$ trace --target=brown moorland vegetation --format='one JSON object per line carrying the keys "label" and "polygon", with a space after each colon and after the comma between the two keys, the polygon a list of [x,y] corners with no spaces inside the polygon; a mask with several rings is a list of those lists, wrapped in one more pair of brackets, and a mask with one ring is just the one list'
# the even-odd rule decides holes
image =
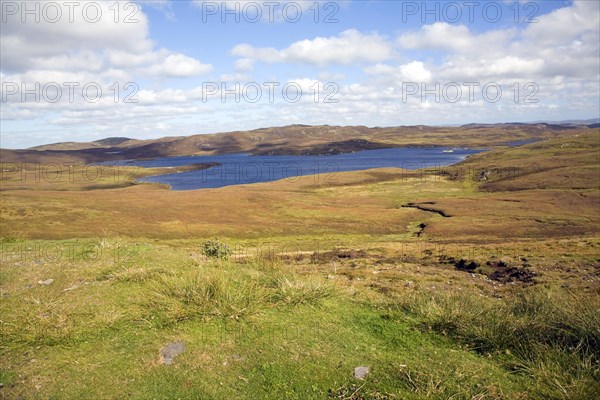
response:
{"label": "brown moorland vegetation", "polygon": [[[1,252],[0,267],[0,397],[5,398],[203,398],[494,399],[591,399],[600,391],[600,170],[600,133],[598,129],[567,129],[543,141],[512,148],[500,145],[451,167],[412,171],[390,168],[303,177],[259,184],[178,192],[159,184],[137,183],[137,178],[173,170],[81,165],[54,153],[56,164],[4,162],[0,193]],[[230,260],[207,258],[202,245],[215,236],[232,248]],[[166,344],[185,345],[171,366],[162,364]],[[369,376],[362,382],[352,377],[354,367],[369,366]]]}

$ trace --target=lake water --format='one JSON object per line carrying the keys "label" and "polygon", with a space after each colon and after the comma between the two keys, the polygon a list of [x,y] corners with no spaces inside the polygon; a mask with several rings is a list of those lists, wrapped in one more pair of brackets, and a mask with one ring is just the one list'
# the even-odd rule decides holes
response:
{"label": "lake water", "polygon": [[192,156],[170,157],[147,160],[128,160],[109,163],[115,165],[135,165],[145,167],[160,167],[181,166],[190,164],[215,162],[222,164],[208,169],[147,177],[139,180],[145,182],[155,182],[168,184],[174,190],[192,190],[206,188],[217,188],[232,185],[257,183],[284,179],[295,180],[298,176],[313,175],[316,182],[326,182],[334,177],[335,173],[385,167],[394,167],[413,170],[415,169],[443,167],[457,163],[468,156],[483,151],[471,149],[454,149],[450,153],[448,148],[438,147],[430,148],[396,148],[360,151],[359,152],[327,156],[254,156],[246,154],[232,154],[212,156]]}

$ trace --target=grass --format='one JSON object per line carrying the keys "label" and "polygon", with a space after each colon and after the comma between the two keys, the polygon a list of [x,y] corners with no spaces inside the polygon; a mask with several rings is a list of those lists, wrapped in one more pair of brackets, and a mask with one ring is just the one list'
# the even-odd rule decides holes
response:
{"label": "grass", "polygon": [[538,290],[524,291],[498,301],[461,294],[444,292],[416,292],[404,298],[399,305],[401,309],[415,316],[425,328],[451,337],[478,353],[497,357],[505,368],[529,377],[536,382],[536,390],[546,398],[565,398],[576,399],[593,398],[593,394],[600,392],[600,318],[598,314],[600,299],[564,291],[551,292]]}
{"label": "grass", "polygon": [[[582,399],[598,387],[598,296],[592,292],[569,293],[555,283],[547,290],[507,287],[500,291],[491,281],[463,278],[469,274],[434,264],[421,271],[427,260],[416,263],[382,260],[371,248],[356,258],[338,259],[334,272],[329,257],[284,258],[247,258],[236,261],[198,261],[192,249],[201,247],[190,243],[160,241],[146,245],[131,258],[116,261],[110,254],[89,259],[63,260],[54,263],[2,265],[2,393],[5,398],[37,396],[59,398],[195,398],[327,398],[457,398],[506,399],[521,398]],[[186,350],[171,367],[158,365],[159,348],[178,339],[186,343]],[[355,381],[351,371],[360,364],[371,367],[367,381]],[[128,244],[125,239],[93,241],[109,248]],[[47,287],[36,282],[51,276],[56,280]],[[454,283],[443,290],[446,281]]]}
{"label": "grass", "polygon": [[239,319],[245,316],[254,314],[265,304],[267,295],[265,289],[254,280],[246,276],[235,276],[231,273],[208,271],[199,271],[185,275],[162,277],[152,289],[153,295],[146,306],[154,314],[163,315],[172,322],[198,318],[204,318],[217,317]]}
{"label": "grass", "polygon": [[[283,181],[205,191],[173,192],[148,184],[114,188],[111,182],[100,182],[101,190],[81,186],[2,182],[0,251],[0,398],[163,399],[265,399],[276,398],[303,399],[592,399],[600,390],[600,247],[595,137],[582,135],[479,155],[464,162],[473,169],[490,171],[485,182],[457,173],[387,169],[338,174],[334,183],[316,183],[312,176],[293,182]],[[489,277],[500,261],[535,273],[532,283],[495,281]],[[228,261],[205,257],[202,244],[217,235],[233,250]],[[506,168],[528,158],[545,167],[520,176],[518,184],[506,179]],[[185,350],[172,365],[160,365],[160,349],[176,340],[185,343]],[[471,272],[459,271],[449,259],[475,261],[481,266]],[[571,161],[579,170],[566,185],[562,169]],[[367,380],[354,379],[353,371],[356,366],[369,366]],[[452,216],[403,207],[411,202]]]}

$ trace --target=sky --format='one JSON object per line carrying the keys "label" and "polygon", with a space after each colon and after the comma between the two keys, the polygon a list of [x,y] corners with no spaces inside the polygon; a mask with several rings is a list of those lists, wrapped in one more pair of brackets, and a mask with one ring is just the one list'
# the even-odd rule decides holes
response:
{"label": "sky", "polygon": [[28,1],[0,0],[1,24],[0,41],[0,148],[23,148],[62,141],[90,141],[117,136],[144,139],[252,129],[293,124],[363,125],[367,126],[440,125],[600,118],[600,2],[594,0],[558,1],[227,1]]}

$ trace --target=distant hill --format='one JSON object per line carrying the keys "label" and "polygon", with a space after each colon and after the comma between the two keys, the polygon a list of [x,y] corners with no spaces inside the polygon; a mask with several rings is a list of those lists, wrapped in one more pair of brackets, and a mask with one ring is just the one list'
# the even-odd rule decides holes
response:
{"label": "distant hill", "polygon": [[133,140],[129,138],[123,137],[108,137],[110,138],[101,139],[96,141],[90,142],[62,142],[51,144],[42,145],[29,148],[28,150],[77,150],[93,148],[104,147],[110,147],[114,146]]}
{"label": "distant hill", "polygon": [[10,150],[0,149],[0,156],[3,162],[54,162],[59,160],[73,162],[91,162],[189,155],[208,155],[245,152],[256,155],[320,155],[345,153],[369,149],[415,146],[435,146],[487,148],[503,146],[508,142],[531,140],[541,140],[572,135],[580,130],[593,129],[581,125],[537,123],[532,124],[518,123],[502,124],[469,124],[458,127],[406,126],[394,127],[334,126],[324,125],[318,126],[296,125],[256,129],[256,130],[174,137],[149,140],[140,140],[121,137],[113,137],[86,143],[68,142],[39,146],[24,150]]}
{"label": "distant hill", "polygon": [[97,143],[101,145],[108,146],[112,146],[124,143],[125,142],[132,140],[132,139],[124,137],[110,137],[108,138],[107,138],[95,141],[94,143]]}
{"label": "distant hill", "polygon": [[542,123],[557,124],[566,125],[564,124],[581,125],[587,125],[600,123],[600,118],[594,118],[592,119],[582,119],[574,120],[552,121],[540,121],[530,122],[533,123]]}

